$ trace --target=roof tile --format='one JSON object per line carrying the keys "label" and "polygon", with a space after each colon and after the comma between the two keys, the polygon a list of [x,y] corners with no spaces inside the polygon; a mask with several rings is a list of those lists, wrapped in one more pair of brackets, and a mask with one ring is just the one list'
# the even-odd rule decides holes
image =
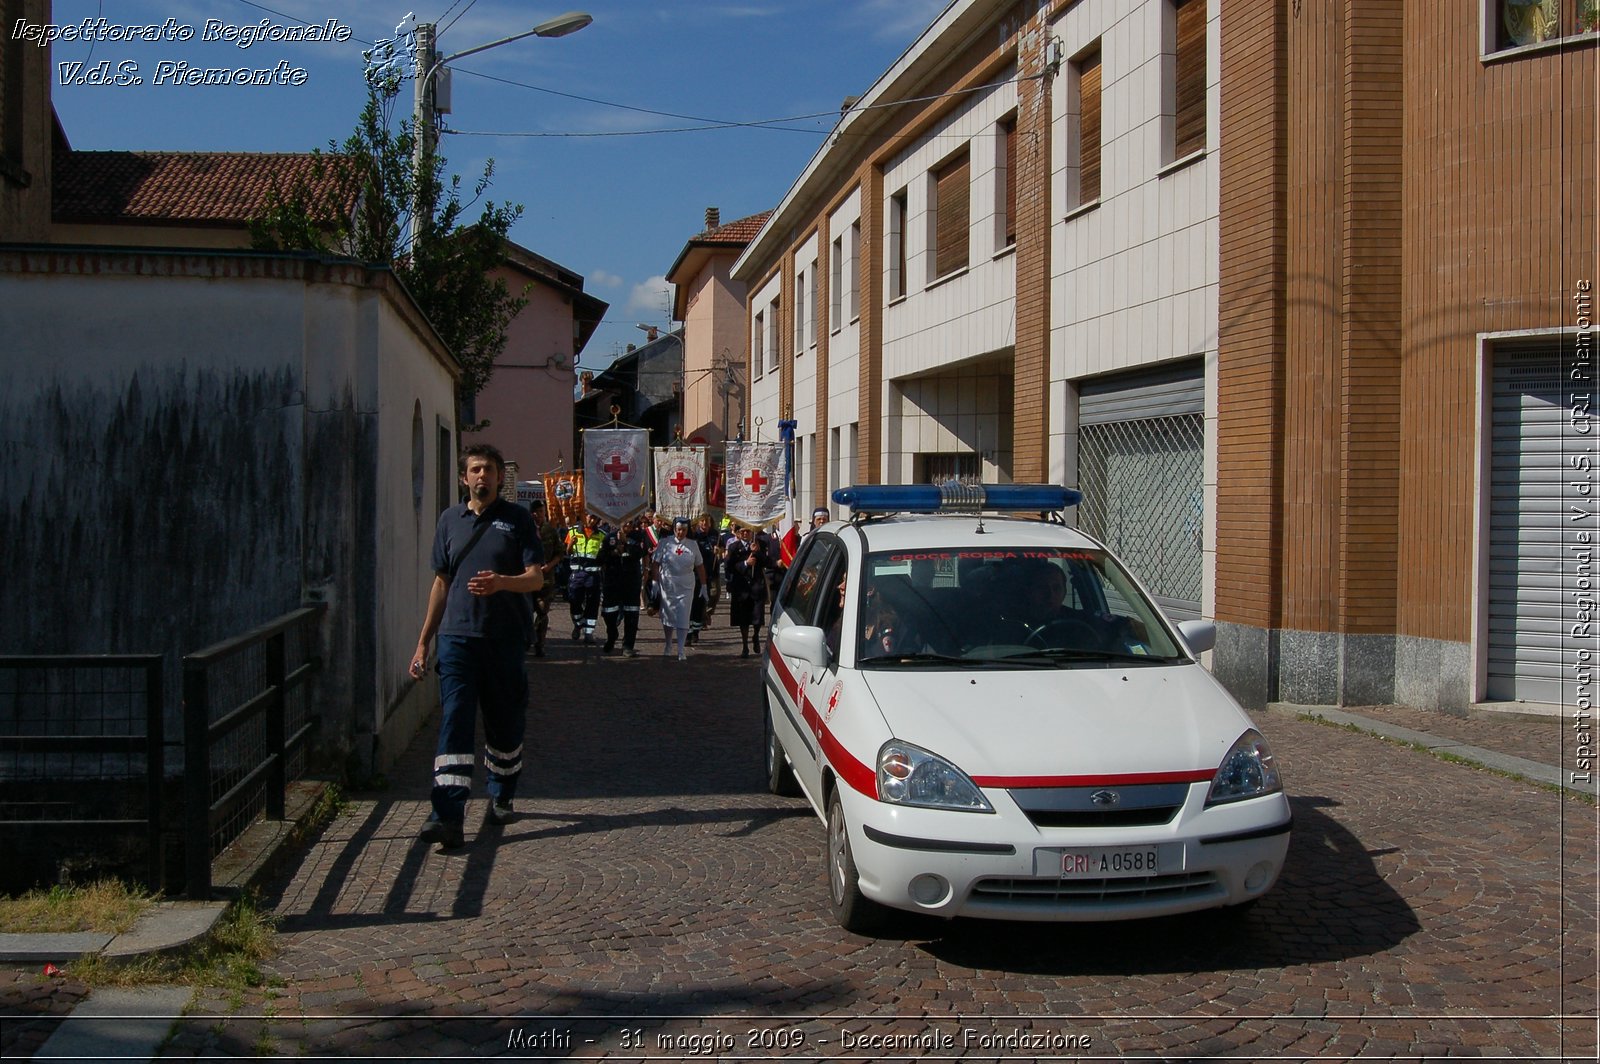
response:
{"label": "roof tile", "polygon": [[[52,215],[57,222],[138,222],[242,225],[266,205],[268,193],[275,187],[287,189],[299,178],[312,181],[314,156],[310,153],[280,154],[253,153],[112,151],[67,151],[56,154],[52,183]],[[325,175],[322,182],[331,185],[332,178]]]}

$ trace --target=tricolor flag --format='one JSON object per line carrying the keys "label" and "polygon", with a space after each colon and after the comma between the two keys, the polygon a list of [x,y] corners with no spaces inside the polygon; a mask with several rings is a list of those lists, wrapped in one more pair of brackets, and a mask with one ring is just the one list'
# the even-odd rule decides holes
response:
{"label": "tricolor flag", "polygon": [[783,471],[784,447],[782,443],[728,442],[727,447],[725,492],[726,512],[732,520],[757,528],[769,527],[783,518],[788,511],[788,499],[784,488]]}
{"label": "tricolor flag", "polygon": [[670,519],[681,517],[693,520],[706,512],[706,447],[677,446],[654,449],[656,512]]}
{"label": "tricolor flag", "polygon": [[586,488],[585,508],[615,526],[648,508],[648,434],[644,429],[588,429],[583,431],[583,442]]}

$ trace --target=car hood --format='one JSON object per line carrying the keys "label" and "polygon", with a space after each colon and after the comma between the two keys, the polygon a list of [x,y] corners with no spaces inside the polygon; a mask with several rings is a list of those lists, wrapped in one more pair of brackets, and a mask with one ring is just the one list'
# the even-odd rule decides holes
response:
{"label": "car hood", "polygon": [[862,674],[894,736],[947,759],[983,785],[1086,785],[1111,776],[1214,771],[1251,721],[1211,675],[1197,664],[1163,666],[961,671],[874,670]]}

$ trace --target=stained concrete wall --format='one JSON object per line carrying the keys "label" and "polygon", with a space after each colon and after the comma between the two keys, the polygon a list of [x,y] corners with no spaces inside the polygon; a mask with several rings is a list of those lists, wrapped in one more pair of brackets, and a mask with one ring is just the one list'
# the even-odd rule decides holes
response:
{"label": "stained concrete wall", "polygon": [[[177,658],[268,620],[310,599],[327,602],[317,703],[324,725],[317,752],[325,761],[373,761],[386,746],[385,734],[415,723],[431,692],[403,678],[432,577],[425,564],[439,497],[435,425],[452,423],[453,363],[390,274],[292,255],[124,252],[111,249],[0,248],[0,425],[0,577],[12,607],[0,611],[0,653],[160,652],[168,657],[169,729],[177,729]],[[419,412],[428,429],[420,471],[415,468],[413,426]]]}

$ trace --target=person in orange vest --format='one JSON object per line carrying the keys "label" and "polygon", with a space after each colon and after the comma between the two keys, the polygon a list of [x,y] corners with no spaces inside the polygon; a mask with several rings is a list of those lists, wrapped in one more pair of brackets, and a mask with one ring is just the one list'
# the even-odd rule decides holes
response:
{"label": "person in orange vest", "polygon": [[606,539],[599,526],[599,517],[592,513],[586,513],[582,524],[569,531],[565,543],[566,552],[571,564],[567,592],[573,623],[572,640],[594,644],[601,596],[601,566],[600,553]]}

